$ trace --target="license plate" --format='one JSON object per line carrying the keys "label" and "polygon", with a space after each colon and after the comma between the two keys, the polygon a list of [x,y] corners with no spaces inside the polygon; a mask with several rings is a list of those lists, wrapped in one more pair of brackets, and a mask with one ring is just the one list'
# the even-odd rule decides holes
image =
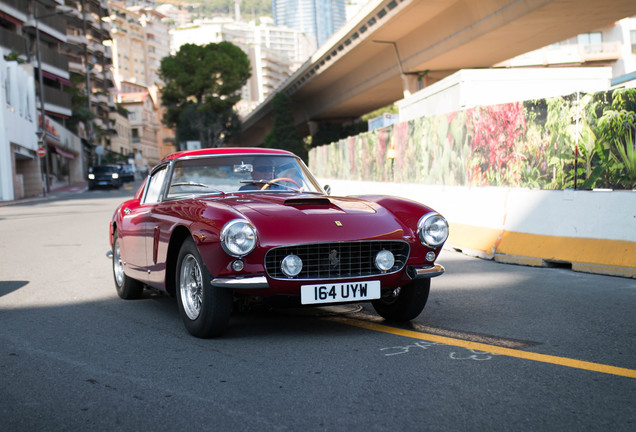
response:
{"label": "license plate", "polygon": [[322,304],[343,302],[362,301],[376,299],[380,299],[380,281],[367,281],[363,282],[346,282],[310,285],[301,285],[301,304]]}

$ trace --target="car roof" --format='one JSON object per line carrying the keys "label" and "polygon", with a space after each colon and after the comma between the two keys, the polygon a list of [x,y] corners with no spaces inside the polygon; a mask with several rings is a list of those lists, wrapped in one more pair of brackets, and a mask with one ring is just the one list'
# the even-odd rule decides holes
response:
{"label": "car roof", "polygon": [[284,150],[276,149],[253,147],[222,147],[218,148],[209,148],[193,150],[189,150],[177,152],[164,157],[162,161],[167,161],[185,157],[195,156],[218,155],[249,154],[275,154],[296,156],[292,153]]}

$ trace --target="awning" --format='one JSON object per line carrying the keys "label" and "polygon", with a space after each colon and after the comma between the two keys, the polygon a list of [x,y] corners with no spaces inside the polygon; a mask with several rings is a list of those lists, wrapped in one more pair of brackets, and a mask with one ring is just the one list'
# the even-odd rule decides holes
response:
{"label": "awning", "polygon": [[64,85],[70,87],[74,87],[74,84],[69,80],[51,73],[44,71],[42,71],[43,76],[52,80],[56,80],[63,84]]}
{"label": "awning", "polygon": [[66,151],[65,151],[56,145],[55,145],[53,146],[52,146],[54,151],[60,155],[69,159],[74,159],[75,157],[75,155]]}

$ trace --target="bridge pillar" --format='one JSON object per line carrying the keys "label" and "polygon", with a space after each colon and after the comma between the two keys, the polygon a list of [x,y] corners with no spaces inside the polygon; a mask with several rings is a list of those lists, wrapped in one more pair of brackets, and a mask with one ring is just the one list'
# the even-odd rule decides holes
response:
{"label": "bridge pillar", "polygon": [[418,83],[419,79],[419,74],[403,74],[401,75],[403,87],[403,94],[405,98],[420,90]]}
{"label": "bridge pillar", "polygon": [[312,136],[316,134],[319,130],[319,123],[315,121],[311,121],[311,120],[307,122],[307,123],[309,130],[309,134]]}

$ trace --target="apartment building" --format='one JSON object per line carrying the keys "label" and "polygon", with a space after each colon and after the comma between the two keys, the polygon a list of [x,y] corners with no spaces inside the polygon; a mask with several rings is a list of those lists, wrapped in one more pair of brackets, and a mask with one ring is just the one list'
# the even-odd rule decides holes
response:
{"label": "apartment building", "polygon": [[120,88],[117,97],[119,105],[127,111],[130,128],[135,164],[140,168],[151,168],[158,163],[160,159],[159,150],[159,125],[157,121],[157,117],[158,111],[156,103],[147,87],[142,85],[130,82],[123,81],[119,84]]}
{"label": "apartment building", "polygon": [[[135,119],[130,119],[130,127],[132,138],[132,156],[137,164],[152,165],[164,156],[174,151],[174,133],[161,124],[161,119],[164,110],[160,104],[160,94],[163,83],[160,76],[161,60],[170,54],[170,46],[168,28],[164,22],[165,16],[156,11],[138,6],[127,7],[124,3],[111,1],[109,4],[111,13],[107,20],[112,26],[112,40],[110,44],[113,54],[114,71],[118,102],[127,101],[126,107],[138,106],[130,103],[131,99],[139,99],[142,93],[150,96],[154,110],[154,116],[147,112],[146,117],[150,123],[147,130]],[[153,131],[153,135],[156,139],[155,148],[151,151],[148,146],[149,129]],[[116,121],[123,121],[123,117],[117,116]],[[136,84],[132,90],[130,84]]]}
{"label": "apartment building", "polygon": [[325,43],[329,37],[344,25],[346,21],[346,0],[272,0],[272,11],[275,25],[284,26],[305,32],[309,36],[313,37],[316,45],[313,47],[316,49]]}
{"label": "apartment building", "polygon": [[85,133],[79,128],[78,133],[92,145],[100,146],[109,151],[112,137],[116,132],[116,128],[110,120],[110,113],[116,110],[113,97],[114,83],[112,68],[112,53],[109,47],[105,46],[105,42],[110,41],[110,25],[102,19],[109,15],[106,0],[66,0],[64,5],[72,7],[64,15],[66,22],[67,43],[62,50],[68,58],[68,67],[72,76],[73,86],[88,97],[87,106],[95,117],[84,122],[86,127]]}
{"label": "apartment building", "polygon": [[606,66],[612,68],[613,83],[627,82],[625,77],[632,75],[632,86],[636,86],[636,55],[636,17],[629,17],[616,22],[613,25],[583,33],[576,36],[524,54],[508,60],[494,66],[515,68],[524,67],[599,67]]}
{"label": "apartment building", "polygon": [[[9,79],[2,82],[8,95],[18,88],[19,101],[29,107],[21,113],[33,112],[24,124],[8,121],[4,137],[0,141],[0,154],[2,165],[11,168],[0,173],[2,188],[1,200],[15,199],[47,192],[52,184],[63,182],[71,183],[82,181],[98,147],[107,148],[114,130],[108,120],[110,111],[115,108],[111,93],[113,83],[110,71],[111,61],[103,43],[110,38],[107,26],[100,19],[107,14],[106,0],[0,0],[0,52],[6,61],[4,71]],[[12,117],[7,112],[13,108],[9,99],[5,98],[5,120]],[[34,85],[34,101],[23,90],[27,89]],[[26,84],[24,73],[28,74],[31,84]]]}

